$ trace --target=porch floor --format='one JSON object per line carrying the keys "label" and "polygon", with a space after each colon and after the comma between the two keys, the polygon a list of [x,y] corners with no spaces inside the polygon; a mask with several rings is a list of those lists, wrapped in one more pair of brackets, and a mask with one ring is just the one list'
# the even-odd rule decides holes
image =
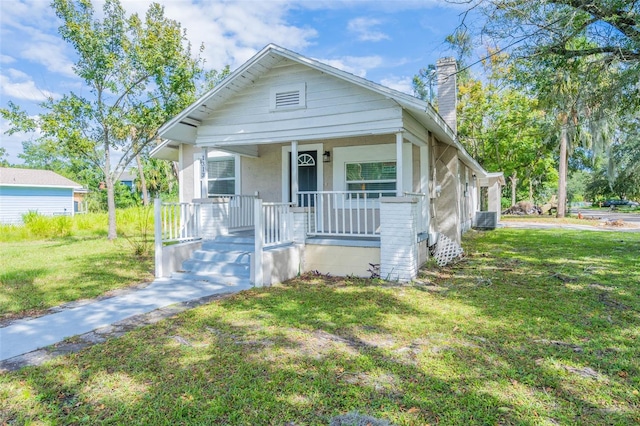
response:
{"label": "porch floor", "polygon": [[306,244],[313,245],[329,245],[353,247],[380,247],[380,237],[362,237],[354,238],[350,236],[345,236],[341,237],[335,236],[328,237],[316,236],[306,238]]}
{"label": "porch floor", "polygon": [[[319,245],[330,245],[354,247],[380,247],[380,237],[375,237],[371,236],[367,237],[355,237],[348,235],[343,236],[311,236],[306,238],[306,244]],[[255,237],[255,233],[253,229],[244,230],[231,231],[224,237],[231,238],[241,238],[245,239],[249,238],[253,239]]]}

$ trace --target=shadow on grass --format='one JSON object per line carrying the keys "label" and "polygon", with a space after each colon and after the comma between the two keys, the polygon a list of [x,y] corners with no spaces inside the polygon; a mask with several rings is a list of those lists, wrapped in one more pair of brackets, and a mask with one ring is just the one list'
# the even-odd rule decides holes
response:
{"label": "shadow on grass", "polygon": [[[50,365],[26,369],[0,379],[9,398],[5,412],[6,422],[36,420],[69,423],[80,421],[138,424],[328,424],[331,417],[355,410],[399,424],[514,424],[527,425],[567,423],[592,424],[634,424],[633,412],[607,411],[572,389],[561,374],[538,362],[518,346],[511,346],[460,331],[445,336],[444,331],[456,328],[456,322],[444,313],[428,315],[428,307],[415,301],[422,293],[400,288],[382,290],[373,286],[330,286],[301,282],[279,288],[255,290],[182,314],[173,320],[140,329],[71,358],[63,358]],[[439,298],[424,298],[424,303],[437,303]],[[435,322],[439,332],[427,333]],[[15,390],[7,391],[9,381]]]}
{"label": "shadow on grass", "polygon": [[[422,273],[443,290],[436,295],[445,299],[458,301],[477,310],[479,316],[500,324],[498,328],[466,325],[487,340],[498,344],[499,353],[505,362],[531,373],[527,380],[543,388],[562,389],[562,401],[583,401],[576,405],[577,414],[589,417],[592,412],[606,413],[601,424],[633,424],[639,420],[637,414],[624,414],[625,408],[636,403],[638,388],[640,345],[637,340],[637,331],[640,326],[640,260],[637,255],[640,251],[640,235],[589,232],[525,231],[518,230],[471,235],[467,247],[468,257],[459,264]],[[599,398],[592,393],[594,388],[610,389],[608,408],[596,408]],[[575,421],[582,424],[586,419],[577,417]]]}
{"label": "shadow on grass", "polygon": [[[24,269],[14,270],[0,274],[0,320],[12,318],[16,316],[18,311],[22,316],[29,315],[34,311],[40,309],[39,305],[44,296],[40,290],[34,283],[37,278],[45,275],[50,271],[46,268],[33,268],[31,269]],[[31,307],[24,310],[23,306]]]}
{"label": "shadow on grass", "polygon": [[[542,233],[483,234],[483,241],[471,241],[466,262],[429,274],[438,288],[377,287],[364,280],[345,285],[336,280],[331,285],[295,281],[281,288],[254,290],[185,313],[172,320],[138,330],[72,357],[0,377],[0,394],[8,396],[1,420],[18,423],[38,421],[67,424],[76,422],[145,424],[327,424],[332,416],[355,410],[399,424],[532,424],[638,424],[637,399],[632,390],[638,388],[638,302],[627,300],[637,294],[637,270],[629,270],[639,240],[631,238],[621,251],[614,237],[604,237],[604,243],[568,233],[539,240]],[[588,251],[579,247],[594,244]]]}
{"label": "shadow on grass", "polygon": [[[50,264],[42,268],[14,270],[0,275],[2,286],[0,290],[0,320],[12,319],[44,313],[48,309],[66,303],[89,298],[94,298],[114,290],[143,282],[153,280],[151,260],[138,258],[127,252],[112,252],[89,254],[79,252],[71,253],[61,260],[62,265]],[[46,250],[55,250],[66,243],[62,242],[46,246]],[[57,268],[67,268],[62,272]]]}
{"label": "shadow on grass", "polygon": [[[322,338],[311,339],[321,313],[330,324],[329,328],[346,330],[356,324],[353,319],[354,310],[366,316],[365,324],[380,329],[381,316],[390,311],[412,312],[411,308],[388,296],[365,290],[356,294],[339,297],[329,288],[316,288],[311,298],[319,297],[341,302],[330,311],[323,309],[310,315],[308,300],[299,298],[296,291],[289,289],[238,296],[233,302],[233,310],[249,314],[229,319],[224,308],[210,314],[199,310],[182,316],[172,324],[163,324],[160,329],[137,331],[121,339],[109,342],[83,356],[94,367],[78,369],[63,363],[55,367],[41,367],[22,372],[34,397],[34,418],[54,417],[63,422],[86,416],[118,423],[157,424],[328,424],[331,416],[354,410],[373,414],[397,416],[417,405],[426,405],[408,415],[412,418],[435,419],[436,415],[428,408],[433,402],[419,400],[407,394],[405,378],[421,378],[440,388],[443,393],[453,392],[448,383],[429,378],[412,364],[395,360],[379,349],[347,333],[339,334],[324,331]],[[9,421],[25,421],[23,413],[11,412]],[[107,382],[113,387],[108,392],[103,388]],[[359,370],[364,372],[359,376],[352,375]],[[270,334],[269,329],[276,326],[277,330]]]}

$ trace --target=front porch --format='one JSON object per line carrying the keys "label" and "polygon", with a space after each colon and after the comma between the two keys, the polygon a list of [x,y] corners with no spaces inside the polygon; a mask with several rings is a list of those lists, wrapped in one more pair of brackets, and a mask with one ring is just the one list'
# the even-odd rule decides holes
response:
{"label": "front porch", "polygon": [[195,200],[191,203],[161,203],[158,199],[155,204],[156,260],[156,277],[167,277],[182,269],[182,265],[197,250],[209,241],[218,241],[223,237],[227,239],[242,239],[247,246],[251,245],[250,257],[250,280],[255,286],[268,285],[285,280],[307,271],[317,271],[334,275],[371,276],[372,265],[379,268],[381,277],[392,280],[407,281],[416,277],[418,266],[426,260],[428,219],[423,208],[423,194],[407,194],[401,198],[385,191],[307,191],[299,193],[298,203],[268,203],[255,196],[218,194],[206,199]]}

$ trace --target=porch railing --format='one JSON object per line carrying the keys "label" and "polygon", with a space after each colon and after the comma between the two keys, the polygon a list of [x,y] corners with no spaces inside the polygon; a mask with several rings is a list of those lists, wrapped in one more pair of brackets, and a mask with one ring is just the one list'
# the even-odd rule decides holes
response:
{"label": "porch railing", "polygon": [[293,216],[291,210],[292,203],[262,203],[263,223],[264,247],[269,247],[293,242]]}
{"label": "porch railing", "polygon": [[254,255],[254,259],[252,263],[253,271],[253,282],[255,286],[263,286],[263,251],[265,248],[287,244],[293,242],[293,214],[291,210],[292,203],[265,203],[260,199],[255,198],[254,203],[255,242]]}
{"label": "porch railing", "polygon": [[200,239],[201,237],[200,223],[201,223],[200,217],[201,213],[200,204],[196,203],[161,203],[156,200],[155,211],[156,235],[159,231],[160,240],[162,243],[177,242],[175,241],[185,242]]}
{"label": "porch railing", "polygon": [[162,203],[157,200],[155,207],[156,238],[163,243],[184,242],[205,238],[212,238],[216,235],[225,234],[231,231],[254,228],[254,202],[255,196],[215,194],[210,198],[190,203]]}
{"label": "porch railing", "polygon": [[298,192],[299,205],[307,207],[307,221],[308,225],[307,234],[314,236],[334,236],[367,237],[378,236],[380,232],[380,198],[397,195],[395,191],[323,191],[319,192]]}
{"label": "porch railing", "polygon": [[209,199],[212,204],[212,208],[219,210],[214,213],[214,217],[220,217],[225,223],[227,229],[230,230],[248,229],[254,226],[254,204],[255,196],[246,195],[210,194]]}

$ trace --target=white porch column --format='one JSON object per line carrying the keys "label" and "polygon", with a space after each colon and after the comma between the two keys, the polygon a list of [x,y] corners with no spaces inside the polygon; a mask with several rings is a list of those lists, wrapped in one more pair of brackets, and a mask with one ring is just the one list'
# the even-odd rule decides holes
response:
{"label": "white porch column", "polygon": [[430,162],[429,155],[429,148],[427,144],[419,147],[420,163],[420,192],[426,195],[423,197],[422,210],[419,214],[420,215],[419,220],[424,221],[421,227],[424,231],[428,232],[431,220],[430,215],[430,203],[429,180],[429,166]]}
{"label": "white porch column", "polygon": [[497,217],[498,221],[500,220],[501,208],[501,187],[499,182],[495,179],[489,179],[488,196],[488,211],[492,211],[497,212]]}
{"label": "white porch column", "polygon": [[204,147],[202,150],[203,155],[200,166],[201,166],[200,180],[201,193],[200,198],[208,198],[208,148]]}
{"label": "white porch column", "polygon": [[[179,144],[178,153],[178,172],[179,202],[190,202],[193,200],[186,199],[185,196],[186,191],[185,184],[184,173],[185,175],[185,165],[184,148],[184,144]],[[191,186],[191,191],[195,190],[193,183]],[[195,198],[196,193],[194,193],[192,198]]]}
{"label": "white porch column", "polygon": [[257,197],[254,201],[254,222],[255,236],[254,255],[251,263],[252,271],[251,276],[254,286],[259,287],[263,287],[263,259],[264,237],[264,218],[262,208],[262,200]]}
{"label": "white porch column", "polygon": [[160,198],[155,198],[154,203],[154,246],[155,274],[155,278],[161,278],[164,272],[162,263],[163,257],[162,251],[163,247],[162,238],[162,209],[161,202]]}
{"label": "white porch column", "polygon": [[396,132],[396,195],[401,198],[404,194],[403,171],[403,131]]}
{"label": "white porch column", "polygon": [[293,215],[293,239],[294,243],[299,244],[304,244],[306,241],[306,236],[308,228],[308,207],[292,207],[291,211]]}
{"label": "white porch column", "polygon": [[298,141],[292,141],[291,144],[291,201],[297,205],[298,193]]}
{"label": "white porch column", "polygon": [[385,197],[380,199],[380,276],[383,280],[406,282],[416,278],[419,266],[417,235],[417,213],[418,201],[413,197]]}

